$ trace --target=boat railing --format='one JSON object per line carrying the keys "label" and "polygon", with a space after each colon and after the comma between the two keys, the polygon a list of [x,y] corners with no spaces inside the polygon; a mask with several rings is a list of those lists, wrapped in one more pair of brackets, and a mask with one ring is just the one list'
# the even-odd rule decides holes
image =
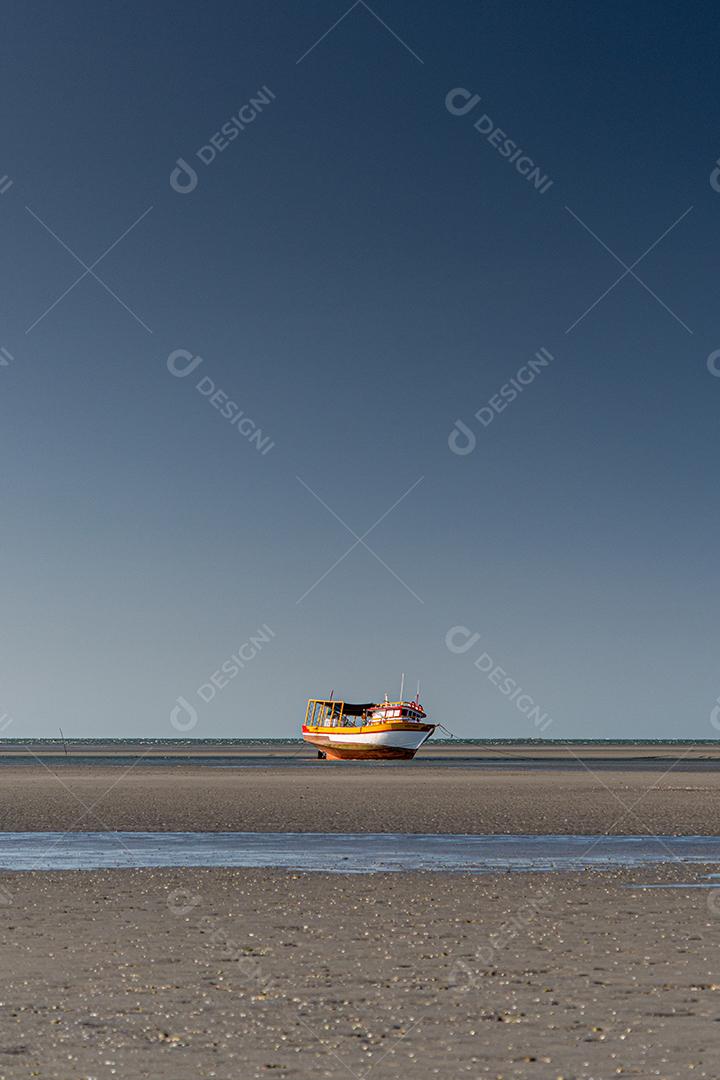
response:
{"label": "boat railing", "polygon": [[305,725],[309,727],[322,726],[320,727],[353,726],[364,721],[364,717],[348,716],[344,714],[345,702],[340,700],[326,699],[309,699],[306,710]]}

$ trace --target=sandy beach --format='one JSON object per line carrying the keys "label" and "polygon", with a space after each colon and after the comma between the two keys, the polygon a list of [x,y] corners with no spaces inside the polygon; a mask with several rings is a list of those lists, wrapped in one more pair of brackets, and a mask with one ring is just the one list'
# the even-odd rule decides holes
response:
{"label": "sandy beach", "polygon": [[529,769],[511,764],[505,767],[437,763],[392,767],[355,763],[335,765],[306,758],[294,767],[278,764],[240,768],[204,768],[190,765],[114,767],[61,764],[19,766],[3,765],[0,772],[0,828],[4,830],[176,830],[515,833],[551,833],[714,834],[719,830],[715,809],[720,793],[720,768],[714,762],[678,763],[676,757],[635,770],[630,763],[600,769],[595,761],[569,762],[567,768],[546,767]]}
{"label": "sandy beach", "polygon": [[4,943],[0,1077],[54,1080],[266,1077],[391,1078],[469,1075],[507,1078],[717,1077],[720,1057],[720,979],[717,968],[720,910],[705,890],[645,891],[624,886],[646,881],[701,881],[702,868],[664,867],[622,873],[466,875],[304,875],[279,871],[187,870],[1,874],[0,922]]}
{"label": "sandy beach", "polygon": [[[252,869],[196,869],[0,872],[0,922],[3,944],[3,991],[0,1000],[0,1080],[159,1080],[280,1076],[380,1079],[463,1075],[544,1080],[606,1080],[612,1076],[717,1078],[720,1053],[719,903],[708,889],[642,890],[639,883],[702,884],[715,867],[674,863],[633,870],[473,875],[440,873],[318,874]],[[328,765],[310,758],[230,769],[179,763],[1,765],[0,828],[4,831],[158,830],[367,832],[716,834],[720,773],[713,760],[677,761],[594,760],[496,765],[473,760],[427,761],[420,767]]]}

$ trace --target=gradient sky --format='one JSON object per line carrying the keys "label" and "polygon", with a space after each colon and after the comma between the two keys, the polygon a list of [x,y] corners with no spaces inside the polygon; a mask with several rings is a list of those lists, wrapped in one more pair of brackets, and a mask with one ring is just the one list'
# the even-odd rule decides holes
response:
{"label": "gradient sky", "polygon": [[[420,680],[430,715],[459,735],[525,737],[539,732],[483,670],[487,653],[551,720],[546,737],[716,737],[709,717],[720,692],[718,587],[720,380],[708,371],[707,356],[720,347],[717,259],[720,240],[720,194],[709,181],[720,154],[717,4],[680,2],[422,3],[412,0],[285,2],[57,3],[3,3],[0,68],[3,129],[1,172],[14,182],[0,197],[2,287],[0,344],[13,358],[1,368],[0,707],[10,736],[175,736],[170,713],[180,697],[196,708],[195,737],[296,735],[308,695],[366,700]],[[555,359],[487,428],[472,417],[543,346]],[[542,194],[473,125],[484,113],[554,181]],[[275,98],[208,166],[194,156],[265,85]],[[263,455],[195,388],[205,376],[274,440]],[[210,702],[198,689],[264,625],[275,635]],[[169,178],[179,158],[194,162],[199,182],[190,194],[173,191]],[[459,418],[476,434],[473,453],[452,454],[447,439]],[[458,86],[482,97],[472,112],[452,116],[444,100]],[[166,358],[180,348],[203,363],[186,379],[170,375]],[[445,636],[455,626],[477,635],[464,653],[448,649]],[[359,537],[391,509],[365,541],[334,565]],[[640,264],[587,311],[653,243]],[[96,268],[70,287],[117,240]]]}

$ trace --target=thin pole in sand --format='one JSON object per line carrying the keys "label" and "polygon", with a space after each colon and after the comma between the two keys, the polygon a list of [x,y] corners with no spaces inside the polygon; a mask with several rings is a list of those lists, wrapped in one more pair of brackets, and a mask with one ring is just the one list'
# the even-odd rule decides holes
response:
{"label": "thin pole in sand", "polygon": [[63,744],[64,750],[66,755],[68,754],[68,750],[65,738],[61,728],[59,728],[61,737]]}

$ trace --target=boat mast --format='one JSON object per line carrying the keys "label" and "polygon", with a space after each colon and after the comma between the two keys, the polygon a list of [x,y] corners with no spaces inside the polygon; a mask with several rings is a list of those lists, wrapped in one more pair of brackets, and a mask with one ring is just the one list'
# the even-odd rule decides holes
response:
{"label": "boat mast", "polygon": [[401,675],[400,694],[400,699],[401,703],[403,701],[404,683],[405,676],[403,672]]}

